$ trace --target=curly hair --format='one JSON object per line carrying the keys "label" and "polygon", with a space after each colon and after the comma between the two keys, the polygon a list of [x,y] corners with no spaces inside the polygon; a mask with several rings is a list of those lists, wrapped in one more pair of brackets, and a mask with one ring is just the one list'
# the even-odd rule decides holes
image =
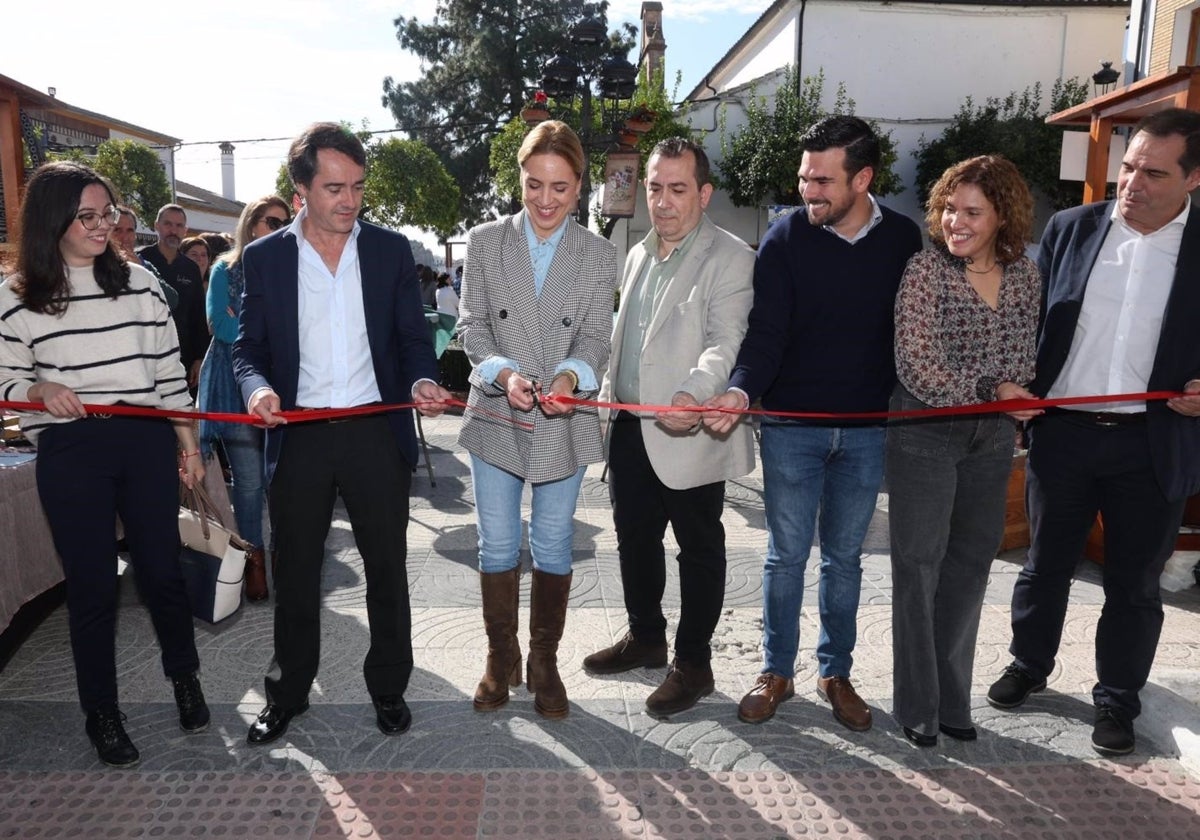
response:
{"label": "curly hair", "polygon": [[1011,263],[1024,255],[1026,244],[1031,240],[1034,214],[1034,202],[1031,192],[1016,166],[1010,160],[998,155],[982,155],[957,163],[946,170],[931,189],[927,205],[926,222],[931,239],[944,247],[945,243],[942,227],[942,215],[948,199],[960,184],[974,184],[979,188],[996,211],[1000,224],[996,241],[996,256],[1001,263]]}

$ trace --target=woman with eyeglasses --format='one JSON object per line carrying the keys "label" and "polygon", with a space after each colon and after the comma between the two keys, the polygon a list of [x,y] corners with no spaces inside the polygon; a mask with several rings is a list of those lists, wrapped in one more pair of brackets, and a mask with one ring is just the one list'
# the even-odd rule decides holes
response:
{"label": "woman with eyeglasses", "polygon": [[190,733],[206,729],[210,718],[197,674],[199,666],[190,608],[179,563],[178,482],[190,487],[204,475],[190,421],[89,412],[83,406],[119,404],[171,409],[192,408],[175,328],[157,280],[139,264],[122,259],[108,240],[120,217],[113,189],[93,170],[78,163],[56,162],[41,166],[28,181],[22,207],[15,271],[0,287],[0,399],[41,404],[42,409],[21,414],[22,433],[37,444],[36,472],[40,498],[66,578],[69,631],[86,731],[102,762],[119,768],[137,763],[139,754],[124,728],[118,701],[115,656],[115,635],[118,594],[115,523],[118,515],[123,523],[132,567],[162,649],[162,669],[173,684],[181,728]]}
{"label": "woman with eyeglasses", "polygon": [[[280,230],[290,222],[288,203],[273,195],[255,200],[246,205],[238,222],[234,247],[219,258],[211,267],[206,298],[206,313],[213,339],[201,367],[198,400],[202,411],[244,414],[246,409],[233,373],[232,346],[237,337],[243,287],[241,256],[244,248],[252,241]],[[239,534],[248,545],[245,570],[245,593],[248,600],[261,601],[268,597],[263,531],[264,480],[263,439],[261,429],[248,424],[202,420],[200,426],[201,446],[207,458],[214,443],[220,442],[228,461],[232,478],[232,504]]]}

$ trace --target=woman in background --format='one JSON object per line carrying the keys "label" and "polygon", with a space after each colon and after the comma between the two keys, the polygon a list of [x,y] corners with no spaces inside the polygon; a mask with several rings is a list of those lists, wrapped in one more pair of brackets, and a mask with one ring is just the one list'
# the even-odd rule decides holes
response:
{"label": "woman in background", "polygon": [[[268,196],[248,203],[239,218],[233,248],[213,263],[206,299],[206,313],[213,338],[201,368],[198,396],[201,411],[244,414],[246,410],[233,373],[232,346],[237,337],[243,285],[241,258],[243,250],[250,242],[279,230],[291,222],[288,204],[277,196]],[[206,458],[214,443],[220,442],[229,464],[232,481],[231,499],[239,534],[247,544],[245,572],[245,594],[249,601],[263,601],[269,596],[267,580],[262,522],[265,491],[262,430],[250,424],[202,420],[200,426],[201,445]]]}
{"label": "woman in background", "polygon": [[181,726],[187,733],[205,730],[210,718],[198,677],[199,666],[190,608],[179,563],[178,490],[180,480],[190,487],[204,476],[190,421],[88,413],[83,404],[119,404],[172,409],[192,408],[176,332],[157,280],[139,264],[122,258],[108,240],[120,217],[114,190],[93,170],[78,163],[56,162],[41,166],[28,181],[23,201],[15,271],[0,287],[0,399],[42,404],[45,410],[21,415],[22,433],[37,445],[36,470],[39,494],[66,577],[70,638],[86,731],[102,762],[119,768],[136,764],[140,754],[126,733],[118,702],[115,653],[117,592],[115,519],[121,519],[136,580],[162,650],[162,670],[172,682]]}
{"label": "woman in background", "polygon": [[[893,588],[894,715],[908,741],[925,748],[936,744],[939,731],[956,740],[975,740],[970,701],[976,636],[991,563],[1002,541],[1006,491],[1016,436],[1016,422],[1040,413],[1025,411],[894,422],[888,426],[886,453]],[[1033,377],[1041,286],[1038,268],[1023,252],[1032,232],[1033,199],[1017,168],[1005,158],[990,155],[969,159],[948,169],[931,190],[926,217],[932,244],[909,260],[895,304],[897,385],[890,404],[893,411],[965,405],[1032,396],[1024,387]]]}

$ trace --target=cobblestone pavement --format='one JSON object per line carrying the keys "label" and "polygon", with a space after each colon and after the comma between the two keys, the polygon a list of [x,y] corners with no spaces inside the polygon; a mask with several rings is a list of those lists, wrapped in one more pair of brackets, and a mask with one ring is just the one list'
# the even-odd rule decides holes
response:
{"label": "cobblestone pavement", "polygon": [[[766,542],[759,472],[729,484],[725,514],[730,562],[724,614],[714,644],[715,694],[666,722],[646,716],[643,701],[665,674],[659,669],[597,679],[582,673],[581,659],[625,631],[618,566],[607,493],[598,466],[588,470],[577,518],[571,609],[559,658],[572,709],[562,722],[539,718],[523,686],[499,712],[475,713],[470,702],[486,651],[474,561],[476,537],[468,467],[456,444],[458,417],[425,422],[437,487],[421,469],[414,477],[409,559],[416,668],[407,697],[415,718],[410,733],[389,739],[377,731],[360,670],[367,643],[362,566],[342,509],[329,532],[325,573],[322,664],[310,711],[293,721],[285,740],[261,749],[245,744],[245,729],[263,704],[262,677],[270,657],[272,630],[270,604],[249,604],[221,626],[196,625],[203,680],[214,722],[202,735],[181,732],[150,623],[126,571],[117,645],[122,707],[143,760],[134,770],[114,771],[100,764],[84,734],[74,683],[64,607],[51,612],[0,673],[0,838],[133,837],[320,837],[773,838],[819,836],[887,838],[1194,838],[1200,836],[1200,589],[1166,594],[1166,624],[1138,728],[1138,750],[1123,760],[1101,760],[1090,747],[1094,628],[1103,601],[1098,569],[1085,562],[1074,586],[1060,660],[1048,688],[1016,712],[997,712],[984,702],[986,687],[1008,661],[1008,602],[1024,551],[1007,552],[994,563],[982,622],[973,689],[980,740],[921,750],[906,743],[891,717],[890,576],[885,495],[867,538],[854,679],[875,712],[875,728],[859,735],[839,726],[815,691],[816,577],[810,568],[802,621],[796,694],[771,722],[754,727],[737,721],[736,704],[760,669],[760,571]],[[670,620],[677,615],[678,587],[672,570],[667,599]],[[522,623],[527,639],[528,576],[523,578]]]}

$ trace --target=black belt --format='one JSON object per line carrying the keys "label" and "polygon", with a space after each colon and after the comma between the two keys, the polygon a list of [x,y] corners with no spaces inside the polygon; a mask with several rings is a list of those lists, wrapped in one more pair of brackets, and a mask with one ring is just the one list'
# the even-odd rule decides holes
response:
{"label": "black belt", "polygon": [[1047,409],[1047,414],[1064,418],[1081,424],[1103,428],[1111,428],[1141,425],[1146,421],[1146,411],[1128,413],[1110,412],[1090,412],[1052,407]]}
{"label": "black belt", "polygon": [[[323,421],[329,423],[342,423],[354,420],[379,417],[379,414],[359,414],[344,417],[334,418],[329,418]],[[303,412],[314,411],[323,411],[334,410],[333,407],[310,407],[297,405],[294,410]],[[346,406],[340,408],[361,408],[365,407],[383,405],[383,401],[375,401],[354,406]]]}

